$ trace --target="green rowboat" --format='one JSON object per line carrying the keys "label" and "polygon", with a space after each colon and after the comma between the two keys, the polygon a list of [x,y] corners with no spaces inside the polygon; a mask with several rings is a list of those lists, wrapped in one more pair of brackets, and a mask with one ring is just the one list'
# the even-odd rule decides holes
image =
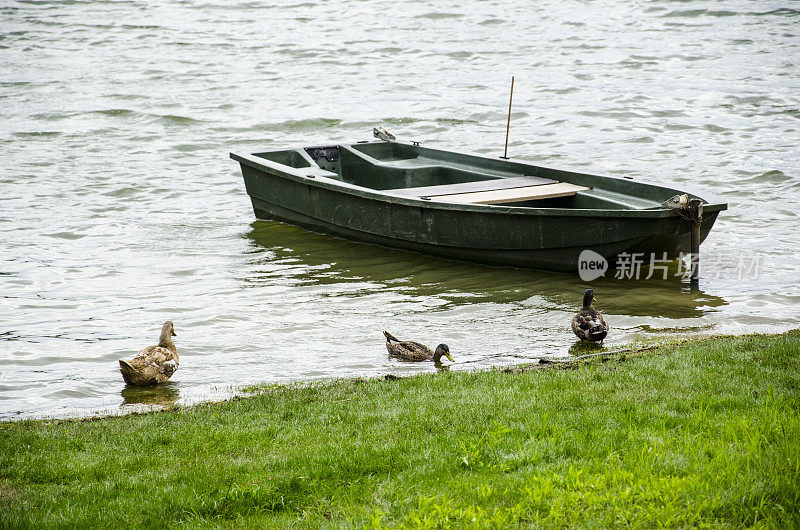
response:
{"label": "green rowboat", "polygon": [[486,263],[566,271],[577,270],[581,251],[593,250],[613,264],[620,253],[639,253],[673,258],[690,251],[691,223],[683,206],[688,199],[702,199],[702,222],[698,235],[703,241],[726,204],[703,193],[705,199],[690,191],[623,178],[602,176],[552,169],[520,162],[445,151],[394,141],[373,141],[348,144],[287,149],[249,154],[230,154],[241,166],[246,188],[257,218],[279,220],[310,229],[353,239],[451,258]]}

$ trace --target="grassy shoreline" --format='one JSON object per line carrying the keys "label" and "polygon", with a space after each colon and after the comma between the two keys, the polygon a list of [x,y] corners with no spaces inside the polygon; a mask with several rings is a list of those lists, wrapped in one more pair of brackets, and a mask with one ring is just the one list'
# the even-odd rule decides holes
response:
{"label": "grassy shoreline", "polygon": [[429,374],[394,380],[342,380],[315,385],[267,387],[252,397],[159,412],[85,421],[25,421],[0,424],[0,527],[105,526],[246,527],[393,526],[418,527],[506,526],[727,526],[794,527],[800,522],[800,333],[790,334],[711,338],[658,347],[645,353],[607,362],[593,360],[568,370],[506,370]]}

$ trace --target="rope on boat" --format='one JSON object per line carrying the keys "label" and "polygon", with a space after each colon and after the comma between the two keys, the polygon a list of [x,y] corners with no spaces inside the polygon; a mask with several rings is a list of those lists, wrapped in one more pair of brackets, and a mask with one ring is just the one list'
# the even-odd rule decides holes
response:
{"label": "rope on boat", "polygon": [[690,241],[691,265],[691,272],[690,279],[692,286],[697,287],[699,283],[699,261],[700,229],[702,222],[703,201],[698,198],[690,199],[687,194],[673,196],[662,204],[663,208],[670,209],[676,211],[681,218],[687,221],[691,226]]}

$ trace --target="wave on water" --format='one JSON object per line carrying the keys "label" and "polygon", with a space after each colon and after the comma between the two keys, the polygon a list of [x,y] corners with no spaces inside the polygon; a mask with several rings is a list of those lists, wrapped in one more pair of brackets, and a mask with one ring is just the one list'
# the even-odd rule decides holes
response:
{"label": "wave on water", "polygon": [[423,18],[432,20],[449,19],[456,19],[464,17],[465,15],[461,13],[432,12],[416,15],[415,18]]}
{"label": "wave on water", "polygon": [[681,10],[677,10],[671,11],[660,16],[666,18],[675,17],[698,18],[706,16],[717,17],[729,17],[743,14],[737,12],[725,10],[694,9],[693,9],[685,9]]}

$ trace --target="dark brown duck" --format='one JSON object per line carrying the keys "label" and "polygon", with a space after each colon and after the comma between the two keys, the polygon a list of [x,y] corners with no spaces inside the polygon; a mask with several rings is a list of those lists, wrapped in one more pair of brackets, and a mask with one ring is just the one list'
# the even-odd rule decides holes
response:
{"label": "dark brown duck", "polygon": [[609,330],[609,326],[601,313],[596,310],[593,306],[593,289],[587,289],[584,294],[582,309],[572,318],[572,330],[580,339],[592,342],[602,342],[606,337]]}

